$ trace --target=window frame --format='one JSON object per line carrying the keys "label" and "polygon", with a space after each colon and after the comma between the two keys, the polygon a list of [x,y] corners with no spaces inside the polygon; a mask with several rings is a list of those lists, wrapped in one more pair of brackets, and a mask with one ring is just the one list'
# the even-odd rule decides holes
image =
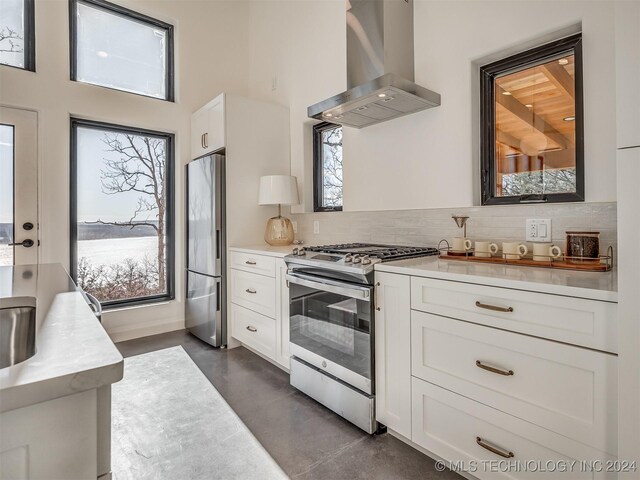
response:
{"label": "window frame", "polygon": [[[540,203],[585,202],[584,128],[582,34],[578,33],[508,57],[480,67],[480,124],[481,151],[480,155],[481,177],[481,195],[482,205],[494,205]],[[494,82],[499,75],[512,70],[540,64],[546,59],[555,57],[564,53],[574,54],[575,72],[575,141],[576,171],[576,193],[564,193],[534,194],[504,197],[497,197],[495,189],[496,173],[495,146],[495,99]]]}
{"label": "window frame", "polygon": [[[125,93],[131,94],[162,101],[175,102],[174,53],[174,26],[170,24],[138,12],[104,0],[69,0],[70,56],[70,79],[76,82]],[[167,46],[166,73],[165,85],[166,91],[166,98],[161,98],[108,86],[83,82],[77,79],[77,53],[78,49],[77,22],[77,17],[76,13],[78,3],[83,3],[112,14],[155,27],[166,30],[168,42]]]}
{"label": "window frame", "polygon": [[161,295],[154,295],[136,298],[101,302],[105,310],[115,309],[125,307],[154,304],[174,300],[175,296],[175,220],[174,216],[175,190],[175,134],[103,122],[70,117],[70,227],[69,231],[70,245],[70,259],[69,264],[71,277],[77,285],[77,267],[78,263],[77,246],[77,212],[77,169],[78,165],[77,150],[77,131],[79,127],[118,132],[165,139],[167,143],[167,150],[165,172],[170,173],[167,179],[166,206],[165,218],[166,230],[166,293]]}
{"label": "window frame", "polygon": [[24,24],[24,66],[21,67],[4,63],[0,63],[0,66],[8,67],[32,72],[36,72],[36,55],[35,32],[35,0],[23,0]]}
{"label": "window frame", "polygon": [[313,204],[314,212],[327,212],[342,211],[344,206],[334,207],[327,207],[322,204],[323,178],[322,141],[322,133],[326,130],[333,129],[337,127],[342,128],[342,125],[328,122],[323,122],[313,126]]}

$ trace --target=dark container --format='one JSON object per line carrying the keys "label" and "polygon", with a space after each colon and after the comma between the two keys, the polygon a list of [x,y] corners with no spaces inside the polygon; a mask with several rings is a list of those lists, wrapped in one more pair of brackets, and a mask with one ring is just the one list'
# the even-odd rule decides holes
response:
{"label": "dark container", "polygon": [[588,231],[572,231],[566,233],[566,246],[565,250],[566,260],[570,262],[578,263],[586,261],[599,261],[600,255],[600,232]]}

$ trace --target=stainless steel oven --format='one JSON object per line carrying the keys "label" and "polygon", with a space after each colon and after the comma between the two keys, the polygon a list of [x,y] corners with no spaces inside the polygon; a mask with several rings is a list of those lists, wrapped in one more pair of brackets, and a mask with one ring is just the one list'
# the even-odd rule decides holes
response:
{"label": "stainless steel oven", "polygon": [[293,355],[360,390],[368,394],[374,394],[372,378],[373,368],[373,287],[368,285],[360,285],[299,273],[291,273],[287,275],[290,294],[290,348]]}
{"label": "stainless steel oven", "polygon": [[431,254],[438,251],[424,247],[404,247],[357,244],[346,244],[317,247],[295,248],[292,254],[285,257],[288,268],[286,278],[289,286],[290,320],[291,384],[369,433],[375,433],[379,428],[375,418],[375,372],[374,335],[375,289],[373,280],[375,264],[386,260]]}

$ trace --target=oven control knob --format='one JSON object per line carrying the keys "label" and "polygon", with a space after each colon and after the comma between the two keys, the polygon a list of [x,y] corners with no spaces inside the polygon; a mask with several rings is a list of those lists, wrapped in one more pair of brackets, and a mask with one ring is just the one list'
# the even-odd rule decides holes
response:
{"label": "oven control knob", "polygon": [[344,258],[344,262],[347,263],[351,263],[353,260],[353,256],[351,254],[347,254]]}
{"label": "oven control knob", "polygon": [[300,255],[299,254],[299,250],[297,247],[293,249],[292,254],[294,256]]}
{"label": "oven control knob", "polygon": [[327,362],[323,360],[322,362],[322,366],[323,368],[327,368]]}
{"label": "oven control knob", "polygon": [[371,260],[369,256],[370,255],[365,255],[362,259],[362,265],[367,265],[371,264]]}
{"label": "oven control knob", "polygon": [[361,261],[361,257],[359,255],[355,255],[353,258],[353,263],[356,264],[360,263]]}
{"label": "oven control knob", "polygon": [[299,249],[297,255],[300,256],[305,256],[306,252],[304,248],[304,247]]}

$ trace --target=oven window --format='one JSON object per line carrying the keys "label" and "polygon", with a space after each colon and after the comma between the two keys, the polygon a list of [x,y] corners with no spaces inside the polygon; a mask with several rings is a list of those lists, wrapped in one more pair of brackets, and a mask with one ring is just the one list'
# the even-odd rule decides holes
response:
{"label": "oven window", "polygon": [[359,300],[335,293],[325,292],[294,284],[290,284],[291,303],[290,308],[290,342],[367,378],[371,379],[371,337],[372,325],[371,302]]}

